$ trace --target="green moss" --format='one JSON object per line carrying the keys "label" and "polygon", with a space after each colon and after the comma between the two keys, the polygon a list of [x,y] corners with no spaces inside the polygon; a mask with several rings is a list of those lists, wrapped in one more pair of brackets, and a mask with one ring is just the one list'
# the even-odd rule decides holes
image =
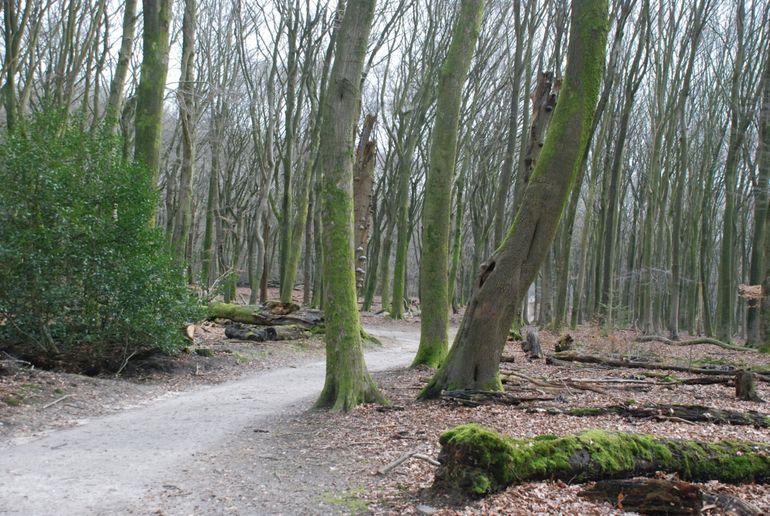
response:
{"label": "green moss", "polygon": [[3,402],[9,406],[16,407],[20,406],[23,402],[21,398],[18,398],[10,395],[2,398],[0,398]]}
{"label": "green moss", "polygon": [[365,494],[363,488],[361,488],[351,490],[338,493],[327,492],[323,494],[323,500],[326,504],[333,505],[343,508],[353,514],[362,514],[369,511],[369,502],[362,498]]}
{"label": "green moss", "polygon": [[480,496],[503,488],[513,483],[556,478],[578,482],[610,478],[619,478],[641,474],[651,474],[658,470],[678,472],[682,479],[694,481],[719,480],[732,483],[747,482],[762,482],[770,480],[770,447],[758,443],[727,441],[713,443],[657,438],[653,436],[601,430],[588,430],[577,434],[564,436],[544,435],[529,439],[517,439],[506,437],[476,424],[465,424],[447,431],[440,438],[445,463],[437,474],[437,479],[472,496]]}

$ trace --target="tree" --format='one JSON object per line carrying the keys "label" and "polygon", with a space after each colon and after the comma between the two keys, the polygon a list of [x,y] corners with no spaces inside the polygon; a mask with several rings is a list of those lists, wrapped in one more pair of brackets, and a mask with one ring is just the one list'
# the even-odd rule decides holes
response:
{"label": "tree", "polygon": [[459,13],[454,26],[452,40],[443,66],[440,72],[436,108],[436,117],[430,154],[430,163],[426,181],[422,223],[423,242],[420,269],[421,333],[420,344],[413,365],[426,364],[436,368],[446,356],[448,345],[447,331],[449,302],[448,283],[449,235],[451,211],[451,191],[456,160],[459,118],[463,87],[469,68],[480,30],[484,7],[484,0],[462,0]]}
{"label": "tree", "polygon": [[162,119],[163,115],[163,100],[168,68],[169,46],[169,31],[171,15],[172,0],[143,0],[143,53],[140,77],[137,93],[135,128],[135,160],[147,167],[150,175],[148,179],[153,187],[157,184],[160,172]]}
{"label": "tree", "polygon": [[520,208],[506,237],[498,249],[484,265],[477,279],[475,291],[464,316],[453,346],[445,362],[422,393],[421,397],[433,397],[445,389],[502,389],[498,373],[500,357],[510,328],[520,303],[549,251],[562,210],[573,183],[583,153],[587,146],[604,67],[606,38],[608,27],[608,8],[606,0],[593,0],[573,4],[566,71],[561,93],[542,152],[524,192]]}
{"label": "tree", "polygon": [[323,256],[323,286],[326,332],[326,375],[324,387],[316,406],[346,411],[361,403],[384,401],[366,369],[362,348],[360,322],[358,315],[353,234],[353,163],[354,151],[353,130],[360,111],[361,81],[364,61],[376,0],[360,0],[348,3],[341,24],[335,46],[335,58],[329,78],[329,93],[324,98],[320,151],[322,174]]}

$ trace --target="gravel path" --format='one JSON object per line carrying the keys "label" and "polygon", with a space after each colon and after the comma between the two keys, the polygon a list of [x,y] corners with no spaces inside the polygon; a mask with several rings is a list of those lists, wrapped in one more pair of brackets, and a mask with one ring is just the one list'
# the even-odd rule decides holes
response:
{"label": "gravel path", "polygon": [[[235,381],[182,393],[175,393],[142,407],[87,421],[83,425],[39,437],[18,439],[0,446],[0,514],[40,515],[153,513],[158,514],[290,513],[327,512],[317,500],[318,490],[304,490],[304,495],[294,498],[286,486],[305,481],[297,470],[297,457],[275,456],[292,437],[284,435],[273,425],[278,419],[310,408],[324,382],[324,362],[316,362],[299,367],[274,370]],[[418,329],[406,331],[367,327],[370,333],[388,341],[386,349],[366,353],[367,366],[373,371],[406,366],[413,357],[419,338]],[[236,471],[229,466],[247,455],[250,460]],[[228,488],[230,478],[242,486],[236,494]],[[284,475],[279,474],[274,463],[282,463]],[[214,487],[201,497],[201,490]]]}

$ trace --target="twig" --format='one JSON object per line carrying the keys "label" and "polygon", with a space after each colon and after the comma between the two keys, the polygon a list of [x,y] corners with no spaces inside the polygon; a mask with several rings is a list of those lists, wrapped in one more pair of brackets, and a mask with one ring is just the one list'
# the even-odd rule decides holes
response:
{"label": "twig", "polygon": [[43,410],[48,408],[62,401],[71,397],[71,395],[65,395],[47,404],[42,407]]}
{"label": "twig", "polygon": [[126,358],[121,366],[115,374],[115,377],[118,378],[122,372],[123,370],[127,365],[131,358],[137,354],[137,351],[134,351]]}
{"label": "twig", "polygon": [[411,458],[419,459],[427,462],[435,466],[441,465],[438,461],[426,455],[417,452],[413,450],[402,455],[390,463],[379,468],[376,473],[380,475],[385,475]]}

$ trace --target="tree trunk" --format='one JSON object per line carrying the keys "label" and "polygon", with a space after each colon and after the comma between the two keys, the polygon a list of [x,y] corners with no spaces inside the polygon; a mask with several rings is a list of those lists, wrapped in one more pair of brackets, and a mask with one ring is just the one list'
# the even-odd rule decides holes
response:
{"label": "tree trunk", "polygon": [[316,406],[346,411],[361,403],[383,401],[382,397],[366,369],[362,347],[355,278],[355,257],[353,239],[353,131],[360,109],[362,71],[376,0],[362,0],[347,3],[335,48],[335,58],[329,80],[329,93],[324,97],[320,152],[322,171],[323,267],[323,289],[326,324],[326,373],[325,384]]}
{"label": "tree trunk", "polygon": [[498,373],[501,353],[520,304],[550,248],[563,207],[571,188],[580,159],[587,146],[603,70],[608,19],[607,1],[573,4],[572,27],[569,43],[567,70],[558,104],[539,160],[523,196],[522,205],[511,228],[501,246],[485,264],[477,281],[475,294],[470,302],[447,360],[420,396],[436,396],[444,389],[468,388],[481,390],[502,389]]}
{"label": "tree trunk", "polygon": [[[163,109],[163,101],[168,67],[169,51],[169,32],[173,0],[143,0],[143,53],[140,77],[137,89],[137,99],[135,121],[135,160],[148,168],[148,179],[153,189],[157,187],[160,170],[160,151],[162,135]],[[155,224],[154,217],[150,224]]]}
{"label": "tree trunk", "polygon": [[376,158],[376,143],[371,139],[377,116],[369,114],[365,118],[356,155],[354,167],[353,189],[354,205],[354,243],[356,263],[356,276],[357,290],[361,295],[368,262],[367,251],[369,237],[369,231],[372,202],[372,191],[374,179],[374,169]]}
{"label": "tree trunk", "polygon": [[484,5],[484,0],[462,0],[448,52],[440,73],[436,105],[436,119],[433,131],[428,170],[425,186],[422,222],[422,248],[420,268],[421,336],[417,354],[412,365],[425,364],[436,368],[446,357],[448,345],[448,314],[449,310],[448,293],[449,231],[451,223],[451,191],[455,169],[460,112],[463,88],[481,27]]}
{"label": "tree trunk", "polygon": [[121,46],[118,55],[118,59],[113,78],[110,84],[110,89],[105,114],[106,127],[108,131],[113,131],[117,128],[123,105],[123,93],[131,59],[133,50],[133,43],[136,24],[136,14],[137,0],[126,0],[125,3],[122,29]]}

